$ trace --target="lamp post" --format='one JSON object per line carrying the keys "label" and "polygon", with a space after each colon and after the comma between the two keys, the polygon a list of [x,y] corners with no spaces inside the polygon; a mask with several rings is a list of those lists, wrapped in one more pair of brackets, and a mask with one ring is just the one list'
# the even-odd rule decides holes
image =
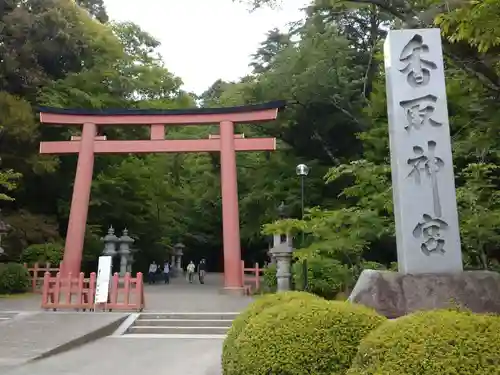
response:
{"label": "lamp post", "polygon": [[[304,217],[304,201],[305,197],[304,190],[304,182],[305,178],[309,173],[309,168],[307,165],[303,164],[299,164],[296,168],[296,172],[297,176],[300,176],[301,180],[301,218],[303,221]],[[304,241],[304,232],[302,232],[302,244]]]}
{"label": "lamp post", "polygon": [[301,219],[305,218],[304,217],[304,181],[305,177],[309,174],[309,168],[307,165],[303,164],[299,164],[296,168],[296,172],[297,176],[300,176],[301,180]]}

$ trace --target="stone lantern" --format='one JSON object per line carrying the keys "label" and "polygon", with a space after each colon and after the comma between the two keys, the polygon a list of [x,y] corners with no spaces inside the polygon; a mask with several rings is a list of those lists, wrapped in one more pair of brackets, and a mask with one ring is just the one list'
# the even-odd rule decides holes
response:
{"label": "stone lantern", "polygon": [[288,214],[288,207],[286,206],[284,201],[282,201],[278,207],[277,210],[278,215],[279,219],[283,219],[287,218]]}
{"label": "stone lantern", "polygon": [[118,254],[120,255],[120,276],[123,277],[129,268],[129,263],[131,263],[131,258],[132,254],[131,245],[134,241],[128,234],[128,230],[124,228],[122,235],[118,240],[119,246]]}
{"label": "stone lantern", "polygon": [[113,257],[117,254],[116,247],[117,244],[119,240],[114,233],[115,233],[114,229],[111,225],[108,230],[108,234],[103,238],[100,239],[104,242],[104,249],[102,254],[105,256],[109,256]]}
{"label": "stone lantern", "polygon": [[[270,250],[271,260],[276,263],[277,291],[280,292],[291,290],[291,267],[293,251],[292,238],[289,233],[275,233],[273,236],[273,246]],[[278,208],[278,215],[280,219],[285,219],[287,216],[287,208],[283,201]]]}
{"label": "stone lantern", "polygon": [[[273,236],[273,247],[277,246],[283,242],[290,241],[289,234],[283,233],[275,233]],[[288,217],[288,208],[283,201],[282,201],[278,207],[277,210],[278,216],[280,220],[285,219]]]}
{"label": "stone lantern", "polygon": [[2,237],[7,234],[11,227],[0,218],[0,256],[5,254],[5,252],[1,245],[2,245]]}
{"label": "stone lantern", "polygon": [[183,252],[185,248],[185,245],[181,243],[178,243],[173,246],[174,251],[175,263],[175,267],[177,271],[180,271],[182,268],[182,260]]}

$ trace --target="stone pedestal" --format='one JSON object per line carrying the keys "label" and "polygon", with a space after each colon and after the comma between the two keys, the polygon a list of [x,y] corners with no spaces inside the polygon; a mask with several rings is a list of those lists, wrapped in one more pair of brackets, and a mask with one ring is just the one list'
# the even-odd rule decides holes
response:
{"label": "stone pedestal", "polygon": [[416,311],[448,308],[456,306],[462,306],[476,313],[500,313],[500,273],[485,271],[469,271],[454,273],[439,273],[411,275],[388,271],[364,270],[349,298],[349,301],[365,305],[373,308],[383,315],[389,318],[396,318]]}
{"label": "stone pedestal", "polygon": [[171,267],[175,269],[175,273],[178,274],[182,275],[182,262],[183,250],[185,249],[185,245],[181,243],[178,243],[173,246],[174,253],[174,257],[173,255],[172,260],[173,262]]}
{"label": "stone pedestal", "polygon": [[180,272],[182,268],[182,254],[183,256],[182,252],[181,254],[177,256],[176,261],[176,269]]}
{"label": "stone pedestal", "polygon": [[287,241],[282,243],[275,247],[271,250],[272,254],[276,260],[277,270],[276,268],[277,286],[277,292],[282,292],[291,290],[291,265],[293,249],[291,245]]}

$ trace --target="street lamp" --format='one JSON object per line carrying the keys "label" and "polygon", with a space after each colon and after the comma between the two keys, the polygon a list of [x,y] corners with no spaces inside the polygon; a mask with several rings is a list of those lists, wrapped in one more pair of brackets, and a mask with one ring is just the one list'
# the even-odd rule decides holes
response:
{"label": "street lamp", "polygon": [[304,181],[305,177],[309,174],[309,168],[307,165],[303,164],[299,164],[296,168],[296,172],[297,176],[300,176],[301,180],[301,215],[302,215],[301,219],[305,218],[304,217]]}

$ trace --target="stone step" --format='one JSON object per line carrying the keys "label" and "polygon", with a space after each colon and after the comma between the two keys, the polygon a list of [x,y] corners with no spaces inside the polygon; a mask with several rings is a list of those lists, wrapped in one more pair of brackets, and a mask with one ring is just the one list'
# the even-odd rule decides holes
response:
{"label": "stone step", "polygon": [[200,326],[196,327],[176,326],[138,326],[134,325],[128,329],[126,333],[129,334],[155,334],[170,335],[168,334],[177,335],[225,335],[230,327],[210,327]]}
{"label": "stone step", "polygon": [[194,320],[234,320],[239,313],[223,313],[219,312],[209,313],[202,313],[198,312],[196,313],[141,313],[137,320],[151,320],[155,319]]}
{"label": "stone step", "polygon": [[130,326],[121,331],[120,335],[124,335],[123,337],[153,337],[169,337],[184,338],[220,337],[224,338],[232,324],[233,320],[239,313],[230,313],[220,312],[204,313],[200,312],[192,313],[159,313],[140,313]]}
{"label": "stone step", "polygon": [[18,313],[12,312],[0,312],[0,322],[4,321],[9,320],[15,317]]}
{"label": "stone step", "polygon": [[135,321],[135,326],[152,326],[175,327],[181,326],[184,327],[217,327],[230,328],[233,320],[227,319],[139,319]]}

